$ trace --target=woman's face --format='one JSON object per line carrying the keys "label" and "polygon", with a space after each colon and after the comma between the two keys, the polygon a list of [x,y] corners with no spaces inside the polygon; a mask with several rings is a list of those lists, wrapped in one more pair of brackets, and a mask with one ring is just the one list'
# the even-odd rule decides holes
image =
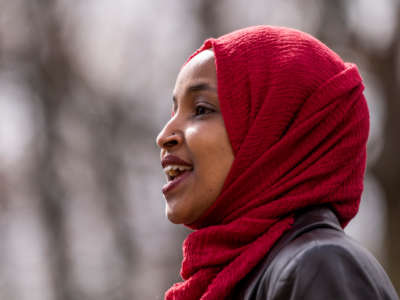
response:
{"label": "woman's face", "polygon": [[167,184],[162,188],[166,201],[166,212],[168,219],[174,223],[190,224],[198,218],[209,208],[219,195],[234,159],[233,152],[229,141],[220,109],[217,91],[217,80],[214,53],[210,50],[205,50],[194,57],[182,68],[177,78],[173,94],[173,116],[158,135],[157,142],[161,150],[161,159],[163,168],[167,178]]}

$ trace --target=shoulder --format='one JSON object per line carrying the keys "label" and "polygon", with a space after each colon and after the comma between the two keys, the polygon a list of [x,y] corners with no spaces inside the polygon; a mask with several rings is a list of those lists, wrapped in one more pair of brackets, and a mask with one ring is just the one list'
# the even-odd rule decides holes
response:
{"label": "shoulder", "polygon": [[365,269],[365,271],[383,271],[381,267],[374,257],[362,246],[344,233],[343,231],[332,228],[323,227],[311,230],[301,235],[284,246],[275,257],[270,266],[272,270],[280,271],[282,277],[285,273],[316,271],[323,271],[323,268],[334,268],[335,272],[340,272],[342,268],[348,267]]}
{"label": "shoulder", "polygon": [[374,257],[364,248],[340,230],[324,227],[312,229],[291,241],[283,247],[264,271],[259,281],[257,294],[260,295],[255,299],[311,299],[398,299],[391,283],[383,269]]}
{"label": "shoulder", "polygon": [[292,241],[281,250],[261,278],[259,288],[264,290],[268,297],[263,299],[388,299],[397,299],[392,286],[382,267],[370,253],[342,232],[327,228],[319,228],[304,234]]}
{"label": "shoulder", "polygon": [[363,247],[344,233],[332,211],[325,209],[316,209],[301,215],[296,221],[292,229],[285,233],[263,261],[238,285],[237,299],[251,300],[266,299],[270,300],[291,299],[306,299],[310,300],[317,299],[399,299],[393,287],[384,270],[373,256]]}

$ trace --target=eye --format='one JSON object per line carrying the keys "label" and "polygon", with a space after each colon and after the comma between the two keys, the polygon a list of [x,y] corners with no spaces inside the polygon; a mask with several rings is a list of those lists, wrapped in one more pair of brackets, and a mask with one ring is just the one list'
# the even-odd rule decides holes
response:
{"label": "eye", "polygon": [[208,114],[214,112],[214,110],[205,106],[201,105],[197,105],[199,106],[196,106],[195,110],[195,114],[196,116]]}

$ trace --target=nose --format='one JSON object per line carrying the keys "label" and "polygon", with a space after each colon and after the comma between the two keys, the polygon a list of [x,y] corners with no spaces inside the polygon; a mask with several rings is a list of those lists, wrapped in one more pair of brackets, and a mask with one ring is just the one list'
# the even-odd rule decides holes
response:
{"label": "nose", "polygon": [[182,131],[177,128],[176,123],[173,117],[164,127],[158,135],[156,141],[159,147],[162,149],[168,150],[172,148],[177,147],[181,144],[182,144],[183,138]]}

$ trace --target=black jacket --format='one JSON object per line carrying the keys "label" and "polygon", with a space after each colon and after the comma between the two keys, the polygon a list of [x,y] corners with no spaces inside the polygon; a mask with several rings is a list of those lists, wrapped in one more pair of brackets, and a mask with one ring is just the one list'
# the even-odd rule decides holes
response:
{"label": "black jacket", "polygon": [[329,208],[319,207],[302,213],[298,215],[292,228],[283,235],[264,260],[247,276],[237,286],[231,295],[230,299],[259,300],[317,300],[378,299],[399,299],[389,279],[380,265],[371,254],[343,232],[335,215]]}

